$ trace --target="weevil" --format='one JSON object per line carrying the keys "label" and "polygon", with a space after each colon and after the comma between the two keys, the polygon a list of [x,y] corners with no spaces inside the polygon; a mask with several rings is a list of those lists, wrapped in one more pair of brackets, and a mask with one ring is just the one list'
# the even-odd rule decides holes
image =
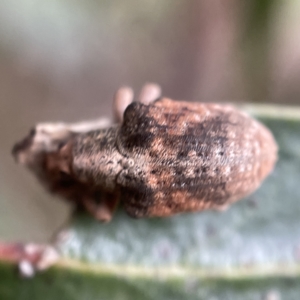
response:
{"label": "weevil", "polygon": [[277,159],[277,145],[270,131],[262,124],[245,113],[230,105],[177,101],[160,97],[160,87],[154,84],[146,84],[137,101],[133,102],[133,91],[127,87],[122,88],[115,94],[114,103],[115,124],[99,121],[72,124],[56,123],[38,124],[25,139],[15,145],[13,151],[16,160],[30,168],[49,190],[87,209],[93,216],[102,221],[109,221],[119,201],[131,217],[165,217],[184,212],[194,212],[209,209],[224,209],[230,204],[250,194],[257,189],[273,168]]}

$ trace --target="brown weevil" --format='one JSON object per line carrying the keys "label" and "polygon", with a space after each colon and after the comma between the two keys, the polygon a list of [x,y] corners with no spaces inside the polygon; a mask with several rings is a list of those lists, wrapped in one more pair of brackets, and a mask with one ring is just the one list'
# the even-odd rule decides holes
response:
{"label": "brown weevil", "polygon": [[160,87],[150,83],[143,88],[139,101],[133,103],[133,91],[125,86],[116,93],[114,104],[116,124],[111,124],[100,120],[92,122],[69,124],[60,123],[38,124],[29,136],[14,146],[13,153],[16,159],[31,169],[49,190],[85,208],[99,220],[106,221],[110,220],[118,202],[121,202],[129,215],[135,217],[169,216],[183,212],[193,212],[208,209],[221,209],[253,192],[273,169],[277,158],[277,145],[270,131],[261,123],[230,105],[182,102],[160,97]]}

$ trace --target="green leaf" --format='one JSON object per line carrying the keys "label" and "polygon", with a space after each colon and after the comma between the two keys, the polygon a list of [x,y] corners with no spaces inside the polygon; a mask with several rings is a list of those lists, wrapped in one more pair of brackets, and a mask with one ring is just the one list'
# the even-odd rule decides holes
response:
{"label": "green leaf", "polygon": [[169,218],[133,220],[120,210],[109,224],[99,224],[88,215],[78,215],[73,219],[66,239],[60,245],[62,257],[56,266],[31,280],[20,279],[13,271],[11,265],[4,263],[0,265],[0,299],[78,299],[262,299],[299,299],[300,291],[300,184],[299,180],[300,168],[300,111],[292,108],[268,106],[246,106],[247,111],[255,115],[271,129],[279,145],[279,159],[275,171],[271,174],[258,191],[248,198],[235,204],[225,212],[207,212],[181,215]]}

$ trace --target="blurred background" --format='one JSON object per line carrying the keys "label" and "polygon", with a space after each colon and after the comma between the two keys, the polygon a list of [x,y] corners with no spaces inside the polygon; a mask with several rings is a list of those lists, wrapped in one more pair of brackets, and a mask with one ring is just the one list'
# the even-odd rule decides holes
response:
{"label": "blurred background", "polygon": [[45,241],[64,221],[70,209],[66,204],[47,194],[31,175],[20,166],[16,166],[10,154],[13,144],[25,135],[34,124],[43,121],[76,121],[103,116],[111,116],[111,100],[116,89],[121,85],[127,84],[138,90],[145,82],[154,81],[162,86],[164,95],[177,99],[186,99],[195,101],[236,102],[270,102],[296,106],[300,101],[300,17],[300,0],[287,1],[265,0],[242,1],[238,0],[142,0],[117,0],[113,1],[103,0],[0,0],[0,188],[0,239]]}

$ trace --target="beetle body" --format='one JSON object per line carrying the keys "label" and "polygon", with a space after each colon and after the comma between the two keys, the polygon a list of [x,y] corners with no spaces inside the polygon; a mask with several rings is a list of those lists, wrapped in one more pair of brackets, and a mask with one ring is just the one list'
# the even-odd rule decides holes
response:
{"label": "beetle body", "polygon": [[[77,202],[84,202],[90,212],[99,208],[99,203],[106,204],[108,216],[120,200],[128,214],[134,217],[168,216],[183,212],[199,211],[212,208],[219,209],[252,193],[272,170],[276,161],[277,153],[276,143],[270,131],[263,125],[246,114],[229,105],[209,104],[181,102],[163,98],[147,104],[135,102],[128,105],[120,123],[107,128],[69,135],[56,151],[57,155],[54,170],[61,170],[68,179],[69,185],[62,186],[60,176],[55,183],[60,189],[54,191],[73,201],[76,194]],[[68,193],[79,186],[75,193]],[[105,219],[102,212],[98,219]],[[49,168],[45,167],[44,172],[49,173]],[[51,182],[48,175],[47,183]]]}
{"label": "beetle body", "polygon": [[[90,183],[92,177],[94,186],[101,186],[105,189],[112,187],[113,191],[118,191],[120,199],[128,213],[134,217],[157,216],[167,216],[186,211],[197,211],[209,208],[221,208],[253,192],[272,169],[276,158],[276,144],[268,129],[252,118],[230,106],[181,102],[176,102],[169,99],[162,99],[148,105],[136,102],[129,105],[125,111],[123,123],[113,129],[114,133],[113,141],[109,144],[106,130],[102,138],[94,146],[95,140],[89,132],[86,136],[79,136],[74,146],[73,151],[75,176]],[[109,177],[112,182],[104,182]]]}
{"label": "beetle body", "polygon": [[[133,105],[126,111],[119,138],[123,153],[133,158],[139,168],[132,168],[128,173],[133,175],[127,180],[121,179],[124,206],[133,216],[163,216],[185,211],[196,211],[208,208],[216,208],[223,207],[253,192],[272,169],[276,158],[276,145],[270,132],[262,125],[248,116],[231,107],[211,104],[194,104],[183,102],[176,102],[164,99],[151,106]],[[141,180],[137,170],[143,170]],[[135,186],[136,181],[139,185]]]}

